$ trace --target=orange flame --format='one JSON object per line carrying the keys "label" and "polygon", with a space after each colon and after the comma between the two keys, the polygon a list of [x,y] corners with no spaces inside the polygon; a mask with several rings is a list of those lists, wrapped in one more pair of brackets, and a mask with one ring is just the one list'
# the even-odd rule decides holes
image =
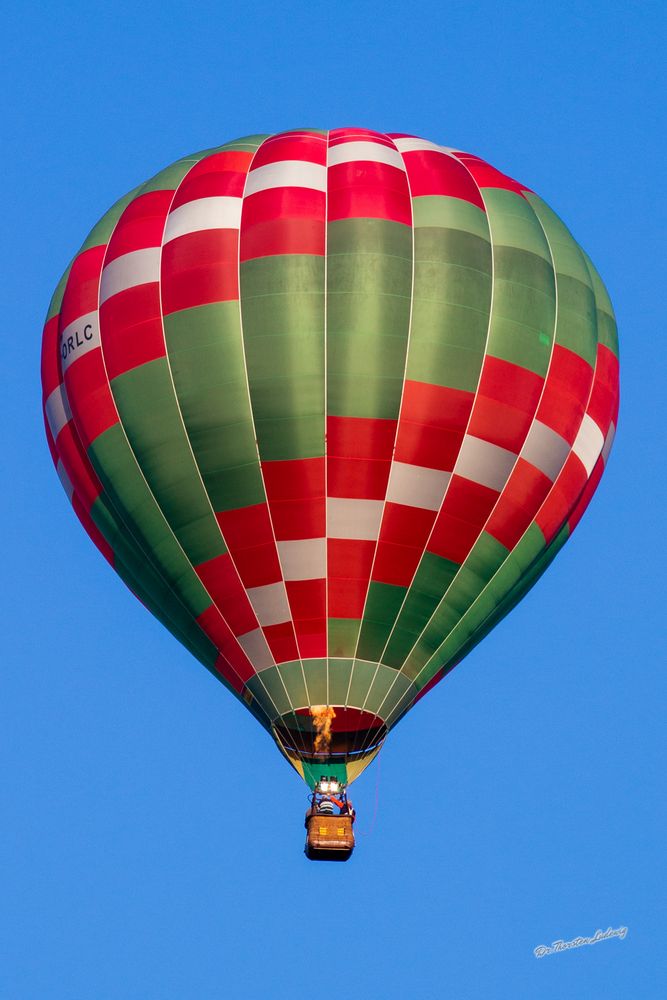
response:
{"label": "orange flame", "polygon": [[332,707],[321,705],[319,706],[311,706],[310,711],[313,721],[315,732],[314,749],[316,753],[328,753],[331,741],[331,726],[336,713]]}

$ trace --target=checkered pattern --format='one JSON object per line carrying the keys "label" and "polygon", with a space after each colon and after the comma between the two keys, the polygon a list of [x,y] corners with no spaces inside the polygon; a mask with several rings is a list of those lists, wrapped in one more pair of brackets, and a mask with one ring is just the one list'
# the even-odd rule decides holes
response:
{"label": "checkered pattern", "polygon": [[348,128],[251,136],[179,161],[119,202],[96,226],[56,290],[44,330],[42,368],[45,433],[57,472],[79,519],[107,559],[148,608],[269,727],[284,718],[306,740],[308,705],[326,703],[355,709],[373,732],[394,722],[466,654],[539,578],[580,519],[601,477],[614,436],[618,409],[617,341],[612,307],[596,270],[560,220],[531,190],[473,155],[414,136]]}

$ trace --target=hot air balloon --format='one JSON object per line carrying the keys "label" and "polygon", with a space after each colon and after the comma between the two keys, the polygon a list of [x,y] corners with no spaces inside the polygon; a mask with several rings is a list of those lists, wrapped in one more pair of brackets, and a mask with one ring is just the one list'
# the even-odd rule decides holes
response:
{"label": "hot air balloon", "polygon": [[617,338],[612,306],[593,264],[552,210],[531,190],[473,155],[409,135],[345,128],[250,136],[181,159],[117,202],[93,229],[55,290],[44,329],[42,370],[46,432],[53,460],[76,513],[98,548],[137,597],[256,717],[322,802],[332,784],[342,793],[376,755],[391,727],[504,617],[539,578],[572,532],[600,480],[613,439],[618,411]]}

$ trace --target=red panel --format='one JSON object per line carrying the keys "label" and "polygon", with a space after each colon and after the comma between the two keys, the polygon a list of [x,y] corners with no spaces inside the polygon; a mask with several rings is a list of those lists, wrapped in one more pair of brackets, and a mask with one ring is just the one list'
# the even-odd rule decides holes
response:
{"label": "red panel", "polygon": [[380,541],[390,541],[397,544],[414,546],[423,549],[425,545],[436,517],[435,511],[408,506],[387,501],[384,510],[380,534]]}
{"label": "red panel", "polygon": [[568,520],[568,524],[571,534],[578,524],[586,510],[596,490],[604,471],[604,463],[601,456],[596,463],[589,479]]}
{"label": "red panel", "polygon": [[457,160],[449,155],[432,150],[406,151],[402,155],[406,166],[412,197],[435,195],[455,197],[468,201],[485,211],[484,203],[477,186],[464,166]]}
{"label": "red panel", "polygon": [[173,190],[159,190],[140,195],[133,199],[124,210],[110,240],[105,259],[105,265],[128,252],[161,245],[166,219],[173,197]]}
{"label": "red panel", "polygon": [[99,287],[99,281],[106,248],[99,246],[90,249],[80,254],[73,263],[63,297],[60,315],[59,330],[61,331],[71,323],[88,313],[95,311],[98,307]]}
{"label": "red panel", "polygon": [[474,394],[435,385],[407,380],[405,384],[397,437],[395,457],[397,461],[448,471],[452,470],[461,445],[474,399]]}
{"label": "red panel", "polygon": [[368,579],[358,580],[344,579],[334,579],[330,577],[328,583],[328,618],[337,618],[358,619],[362,617],[368,586]]}
{"label": "red panel", "polygon": [[292,621],[286,622],[264,627],[263,631],[270,649],[275,659],[276,663],[286,662],[300,658],[297,646]]}
{"label": "red panel", "polygon": [[294,217],[257,223],[247,228],[243,226],[242,231],[240,261],[244,261],[273,255],[288,254],[309,254],[323,256],[325,252],[325,230],[324,223],[318,219],[305,219]]}
{"label": "red panel", "polygon": [[583,465],[575,455],[571,454],[567,460],[547,499],[538,513],[535,521],[544,534],[547,544],[550,543],[572,511],[586,483],[586,474]]}
{"label": "red panel", "polygon": [[523,445],[534,417],[519,408],[489,398],[480,393],[476,400],[472,420],[471,418],[469,433],[474,436],[490,442],[518,454]]}
{"label": "red panel", "polygon": [[354,127],[346,127],[331,130],[329,133],[329,145],[333,146],[352,141],[369,141],[395,149],[395,145],[388,135],[367,129]]}
{"label": "red panel", "polygon": [[182,182],[174,197],[171,209],[173,211],[182,204],[201,198],[223,196],[242,197],[247,172],[252,159],[252,153],[243,151],[225,151],[207,156],[194,165]]}
{"label": "red panel", "polygon": [[327,473],[327,491],[329,496],[372,499],[384,499],[389,475],[397,421],[346,417],[329,417],[327,421],[328,452]]}
{"label": "red panel", "polygon": [[585,411],[593,379],[593,368],[576,353],[555,344],[543,392],[536,415],[537,419],[557,432],[571,444],[574,442]]}
{"label": "red panel", "polygon": [[223,614],[234,634],[240,636],[258,627],[257,619],[229,554],[226,553],[194,568],[214,602]]}
{"label": "red panel", "polygon": [[325,533],[325,508],[324,458],[268,462],[261,464],[276,538],[280,540],[323,537]]}
{"label": "red panel", "polygon": [[229,627],[216,607],[212,605],[196,619],[201,628],[218,649],[224,658],[234,669],[242,681],[246,681],[254,674],[254,670],[249,660],[233,635]]}
{"label": "red panel", "polygon": [[587,412],[606,435],[618,401],[618,361],[611,351],[603,345],[599,345],[593,386]]}
{"label": "red panel", "polygon": [[324,228],[326,197],[325,192],[306,187],[282,186],[265,189],[248,195],[243,200],[241,251],[243,256],[245,248],[245,239],[248,230],[270,220],[291,219],[308,220],[319,223]]}
{"label": "red panel", "polygon": [[329,579],[360,579],[367,580],[370,576],[376,545],[375,541],[363,540],[333,539],[329,538],[327,542],[327,566]]}
{"label": "red panel", "polygon": [[271,503],[270,507],[276,539],[280,541],[311,538],[320,538],[325,535],[326,515],[326,500],[322,498],[316,501],[309,499]]}
{"label": "red panel", "polygon": [[102,491],[99,481],[89,461],[81,449],[81,445],[73,425],[73,421],[69,421],[58,436],[57,449],[61,461],[85,509],[88,511]]}
{"label": "red panel", "polygon": [[233,510],[215,513],[227,545],[230,550],[246,547],[250,544],[260,544],[273,542],[273,536],[268,508],[265,503],[259,504]]}
{"label": "red panel", "polygon": [[372,576],[373,580],[384,583],[408,587],[412,580],[424,551],[423,546],[416,547],[394,544],[381,540],[378,544]]}
{"label": "red panel", "polygon": [[355,161],[333,165],[328,172],[328,195],[327,212],[329,221],[348,218],[380,218],[412,226],[412,210],[406,176],[402,170],[387,164],[369,161]]}
{"label": "red panel", "polygon": [[327,145],[326,136],[292,132],[275,135],[264,141],[256,153],[252,165],[254,169],[267,164],[287,160],[300,160],[325,165]]}
{"label": "red panel", "polygon": [[452,478],[441,511],[449,515],[473,523],[481,528],[491,512],[499,496],[497,491],[455,474]]}
{"label": "red panel", "polygon": [[262,462],[262,469],[267,497],[271,503],[282,500],[301,499],[308,497],[315,499],[324,497],[324,458],[317,457],[308,459]]}
{"label": "red panel", "polygon": [[162,307],[165,315],[180,310],[204,304],[238,299],[238,231],[228,229],[213,229],[186,234],[166,244],[162,252],[161,281]]}
{"label": "red panel", "polygon": [[65,375],[65,384],[77,431],[84,448],[88,447],[100,434],[119,421],[118,414],[110,391],[99,348],[82,356],[70,365]]}
{"label": "red panel", "polygon": [[324,619],[326,614],[326,582],[323,578],[319,580],[295,581],[289,581],[285,583],[293,620]]}
{"label": "red panel", "polygon": [[466,153],[458,152],[453,154],[464,163],[480,188],[486,187],[503,189],[515,192],[523,197],[523,192],[531,189],[509,177],[479,158]]}
{"label": "red panel", "polygon": [[549,478],[523,459],[519,460],[484,530],[510,549],[514,547],[535,518],[537,512],[550,491],[552,484]]}
{"label": "red panel", "polygon": [[480,533],[479,527],[441,512],[436,522],[428,547],[428,551],[459,564],[463,563],[472,548]]}
{"label": "red panel", "polygon": [[114,295],[101,305],[99,312],[101,343],[108,374],[110,380],[140,365],[164,356],[166,352],[160,307],[159,282],[153,282],[129,288]]}
{"label": "red panel", "polygon": [[267,505],[261,504],[231,511],[215,513],[227,546],[235,563],[244,586],[248,588],[264,585],[281,580],[281,572]]}
{"label": "red panel", "polygon": [[321,620],[300,622],[295,623],[295,627],[300,655],[302,659],[327,657],[327,643],[326,618]]}
{"label": "red panel", "polygon": [[215,663],[215,670],[240,694],[244,694],[245,686],[238,677],[236,673],[227,660],[220,654]]}

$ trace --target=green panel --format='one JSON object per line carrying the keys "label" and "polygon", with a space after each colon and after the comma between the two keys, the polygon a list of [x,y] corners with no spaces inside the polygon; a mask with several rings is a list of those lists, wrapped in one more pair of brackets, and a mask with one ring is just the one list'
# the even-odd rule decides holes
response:
{"label": "green panel", "polygon": [[458,564],[427,551],[423,555],[390,639],[382,656],[382,662],[397,669],[401,668],[409,652],[434,612],[442,597],[454,578],[459,568]]}
{"label": "green panel", "polygon": [[411,228],[399,223],[376,219],[346,219],[329,223],[327,231],[327,410],[330,415],[388,419],[397,419],[402,391],[409,326],[412,279],[412,235]]}
{"label": "green panel", "polygon": [[88,451],[88,455],[105,491],[114,507],[122,512],[127,531],[150,556],[157,570],[184,604],[193,617],[197,617],[210,605],[211,600],[170,529],[145,482],[129,448],[120,424],[115,424],[95,439]]}
{"label": "green panel", "polygon": [[281,663],[277,668],[281,676],[288,694],[291,702],[295,709],[308,706],[311,702],[304,681],[304,672],[300,660],[287,663]]}
{"label": "green panel", "polygon": [[409,683],[404,676],[395,670],[380,664],[370,687],[364,708],[364,710],[378,715],[390,691],[395,683],[404,691]]}
{"label": "green panel", "polygon": [[368,592],[364,612],[364,616],[356,655],[365,660],[379,661],[388,637],[393,626],[406,594],[406,588],[377,582],[371,581]]}
{"label": "green panel", "polygon": [[213,558],[226,551],[220,532],[190,447],[176,399],[167,359],[159,358],[124,373],[111,381],[111,387],[123,427],[143,475],[166,519],[191,562],[195,565]]}
{"label": "green panel", "polygon": [[413,197],[413,222],[415,230],[423,228],[438,228],[456,230],[469,233],[480,238],[488,244],[489,234],[486,213],[479,207],[469,202],[459,198],[441,195],[430,195]]}
{"label": "green panel", "polygon": [[593,367],[596,358],[598,334],[594,293],[589,272],[584,255],[563,223],[547,205],[534,195],[528,195],[529,201],[541,224],[551,249],[556,273],[558,312],[556,331],[556,343],[576,353]]}
{"label": "green panel", "polygon": [[[413,380],[474,392],[478,383],[488,330],[492,280],[492,259],[488,235],[478,235],[452,228],[432,228],[415,230],[415,259],[414,296],[407,377]],[[469,206],[481,215],[486,228],[486,221],[479,209]]]}
{"label": "green panel", "polygon": [[[550,358],[555,326],[556,310],[555,280],[552,267],[539,256],[512,247],[494,246],[494,262],[496,269],[493,304],[487,353],[532,371],[541,376],[546,374]],[[533,217],[538,228],[540,223]]]}
{"label": "green panel", "polygon": [[323,776],[337,781],[343,785],[348,785],[347,767],[345,764],[328,762],[326,764],[305,762],[302,762],[304,773],[304,779],[310,788],[314,789],[316,785]]}
{"label": "green panel", "polygon": [[353,707],[361,708],[365,702],[376,672],[377,664],[371,662],[360,660],[355,660],[353,666],[349,693],[347,704]]}
{"label": "green panel", "polygon": [[360,619],[341,619],[329,618],[327,624],[327,647],[330,657],[353,657],[355,654],[360,625]]}
{"label": "green panel", "polygon": [[[260,703],[265,707],[274,721],[276,717],[290,713],[293,707],[290,702],[277,666],[271,666],[252,676],[247,682],[247,686]],[[266,692],[271,700],[267,701]],[[266,693],[261,689],[265,687]]]}
{"label": "green panel", "polygon": [[256,435],[261,459],[265,461],[309,458],[324,456],[324,258],[319,256],[294,254],[270,256],[244,262],[240,270],[240,280],[243,338]]}
{"label": "green panel", "polygon": [[619,356],[617,329],[613,308],[606,289],[597,271],[589,257],[583,253],[588,267],[594,290],[597,308],[599,342],[611,350],[615,357]]}
{"label": "green panel", "polygon": [[521,195],[511,191],[495,188],[485,188],[483,193],[494,249],[498,246],[514,247],[541,257],[547,264],[551,266],[551,254],[542,229],[538,222],[531,206]]}
{"label": "green panel", "polygon": [[201,306],[168,315],[164,320],[167,349],[179,405],[195,457],[214,510],[218,512],[261,503],[265,496],[257,454],[245,369],[238,302],[233,301]]}
{"label": "green panel", "polygon": [[352,668],[353,659],[337,659],[329,658],[328,663],[329,703],[332,705],[344,705],[347,695]]}
{"label": "green panel", "polygon": [[308,703],[311,705],[325,705],[330,703],[327,682],[327,659],[307,659],[303,661],[304,672],[308,691]]}

